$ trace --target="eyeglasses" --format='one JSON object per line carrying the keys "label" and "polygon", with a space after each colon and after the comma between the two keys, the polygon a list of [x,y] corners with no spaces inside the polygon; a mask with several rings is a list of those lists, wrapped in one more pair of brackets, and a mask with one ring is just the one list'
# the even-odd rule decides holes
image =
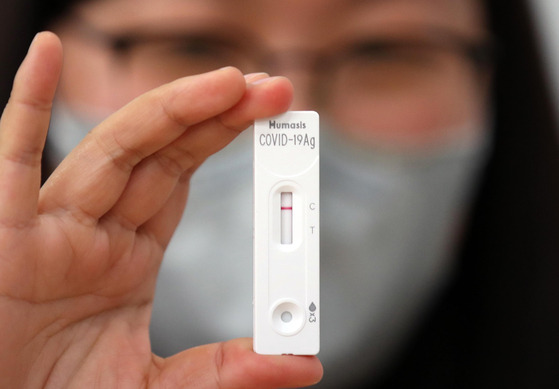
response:
{"label": "eyeglasses", "polygon": [[488,40],[471,41],[451,32],[442,30],[421,30],[399,34],[373,36],[335,48],[325,53],[292,52],[288,53],[275,53],[260,49],[240,39],[231,38],[226,34],[207,32],[185,35],[147,32],[115,33],[104,32],[81,21],[79,25],[83,35],[111,50],[117,63],[137,79],[147,79],[153,84],[161,84],[185,76],[202,73],[226,66],[235,66],[245,73],[264,71],[274,74],[281,74],[282,66],[286,61],[306,69],[313,79],[312,95],[317,108],[329,114],[338,126],[377,126],[376,118],[369,116],[373,107],[390,106],[392,114],[398,114],[398,106],[404,110],[416,101],[437,101],[439,107],[449,104],[459,104],[463,89],[467,89],[479,81],[479,76],[487,72],[492,60],[492,46]]}

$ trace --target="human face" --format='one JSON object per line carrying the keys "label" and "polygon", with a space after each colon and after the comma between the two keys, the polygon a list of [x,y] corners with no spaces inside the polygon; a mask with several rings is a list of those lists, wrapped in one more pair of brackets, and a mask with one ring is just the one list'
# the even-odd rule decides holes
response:
{"label": "human face", "polygon": [[66,59],[59,95],[72,109],[96,115],[106,115],[145,91],[178,77],[232,64],[245,72],[265,71],[290,77],[295,87],[294,109],[315,109],[327,120],[350,137],[362,142],[400,148],[427,148],[464,136],[482,126],[485,112],[488,68],[470,56],[487,38],[482,9],[477,0],[284,0],[280,1],[264,0],[98,0],[85,2],[54,28],[65,44]]}

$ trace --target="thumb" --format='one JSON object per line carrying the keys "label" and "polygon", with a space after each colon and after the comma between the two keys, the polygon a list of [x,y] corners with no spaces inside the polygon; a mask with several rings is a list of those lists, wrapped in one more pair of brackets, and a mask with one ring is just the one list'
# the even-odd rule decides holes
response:
{"label": "thumb", "polygon": [[252,338],[242,338],[224,342],[211,344],[197,347],[187,350],[169,358],[156,361],[159,373],[155,381],[163,387],[183,387],[233,389],[240,388],[288,388],[308,386],[319,382],[322,377],[323,371],[321,364],[317,357],[311,356],[275,355],[258,355],[252,349]]}

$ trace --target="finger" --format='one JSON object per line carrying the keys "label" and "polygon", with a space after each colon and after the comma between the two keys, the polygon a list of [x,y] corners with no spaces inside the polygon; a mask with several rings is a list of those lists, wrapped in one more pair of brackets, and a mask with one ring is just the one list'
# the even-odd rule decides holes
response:
{"label": "finger", "polygon": [[[275,77],[265,81],[255,80],[256,84],[249,85],[243,99],[236,105],[212,121],[219,124],[217,128],[221,126],[234,127],[236,122],[242,124],[237,128],[244,128],[257,118],[272,116],[280,113],[288,109],[293,97],[293,87],[289,80],[282,77]],[[182,215],[182,209],[178,210],[166,209],[173,204],[183,204],[183,202],[168,203],[164,209],[144,224],[143,231],[151,234],[165,247]],[[178,148],[189,147],[196,148],[197,136],[207,135],[200,127],[177,140]],[[212,131],[211,127],[206,129],[208,133]],[[183,178],[188,179],[190,171]],[[193,138],[188,139],[189,135]]]}
{"label": "finger", "polygon": [[247,74],[244,76],[247,83],[251,83],[257,81],[261,79],[268,78],[269,76],[269,74],[264,72],[260,72],[256,73],[253,73]]}
{"label": "finger", "polygon": [[187,201],[190,185],[190,179],[181,179],[176,185],[168,200],[159,212],[137,230],[138,233],[148,235],[165,251],[172,237],[174,232],[182,217]]}
{"label": "finger", "polygon": [[307,386],[318,383],[322,377],[323,372],[321,364],[318,358],[310,356],[268,356],[256,354],[252,350],[252,339],[244,338],[221,343],[212,344],[193,348],[162,361],[162,365],[159,376],[155,377],[154,381],[162,386],[233,389],[242,388],[290,388]]}
{"label": "finger", "polygon": [[59,39],[52,33],[45,32],[38,34],[32,43],[27,55],[15,77],[11,96],[0,121],[0,221],[5,224],[25,224],[37,214],[37,203],[40,184],[41,166],[41,158],[49,123],[52,102],[62,66],[62,49]]}
{"label": "finger", "polygon": [[242,74],[235,68],[225,68],[213,72],[181,79],[140,96],[94,129],[63,162],[44,185],[41,193],[40,206],[41,211],[51,211],[57,209],[69,211],[77,217],[96,220],[112,208],[126,186],[133,168],[145,158],[168,145],[183,134],[192,125],[208,119],[230,108],[242,97],[246,87]]}
{"label": "finger", "polygon": [[[172,143],[146,160],[135,170],[125,191],[109,214],[124,222],[130,227],[137,227],[149,220],[162,208],[180,176],[185,172],[189,175],[210,155],[218,151],[229,143],[256,118],[279,114],[288,108],[292,98],[292,86],[286,78],[269,78],[255,85],[250,85],[239,103],[222,115],[191,127],[188,131]],[[170,219],[161,219],[146,227],[162,241],[166,241],[180,217],[181,211],[177,210],[174,217]],[[170,229],[160,225],[159,221],[169,225]],[[146,191],[149,187],[155,189]]]}
{"label": "finger", "polygon": [[[259,78],[252,81],[247,86],[247,90],[243,99],[241,100],[233,107],[219,116],[219,120],[225,127],[233,127],[239,122],[244,123],[243,126],[248,126],[257,118],[272,116],[288,110],[293,98],[293,86],[287,78],[283,77],[272,77],[270,78]],[[253,114],[256,109],[257,115]]]}

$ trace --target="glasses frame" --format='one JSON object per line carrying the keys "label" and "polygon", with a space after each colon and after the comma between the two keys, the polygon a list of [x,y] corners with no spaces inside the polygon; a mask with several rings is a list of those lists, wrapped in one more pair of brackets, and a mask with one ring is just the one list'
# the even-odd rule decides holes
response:
{"label": "glasses frame", "polygon": [[[493,64],[497,50],[497,45],[494,37],[489,36],[482,39],[473,40],[441,28],[431,28],[422,35],[422,39],[411,39],[401,40],[392,37],[352,44],[342,49],[328,53],[309,53],[302,50],[296,50],[279,54],[261,50],[260,54],[256,55],[256,63],[262,64],[263,70],[270,70],[272,74],[280,58],[291,58],[291,63],[305,63],[312,71],[323,74],[328,73],[347,58],[356,52],[366,50],[382,50],[411,44],[418,48],[452,52],[461,56],[471,63],[478,72],[483,73]],[[77,26],[81,34],[89,39],[107,47],[119,57],[124,57],[132,51],[135,47],[151,43],[173,40],[180,40],[181,34],[161,32],[148,32],[132,31],[120,33],[107,32],[103,31],[92,24],[78,17]],[[212,42],[225,45],[230,45],[231,41],[212,36]],[[206,34],[188,34],[189,39],[206,38]]]}

